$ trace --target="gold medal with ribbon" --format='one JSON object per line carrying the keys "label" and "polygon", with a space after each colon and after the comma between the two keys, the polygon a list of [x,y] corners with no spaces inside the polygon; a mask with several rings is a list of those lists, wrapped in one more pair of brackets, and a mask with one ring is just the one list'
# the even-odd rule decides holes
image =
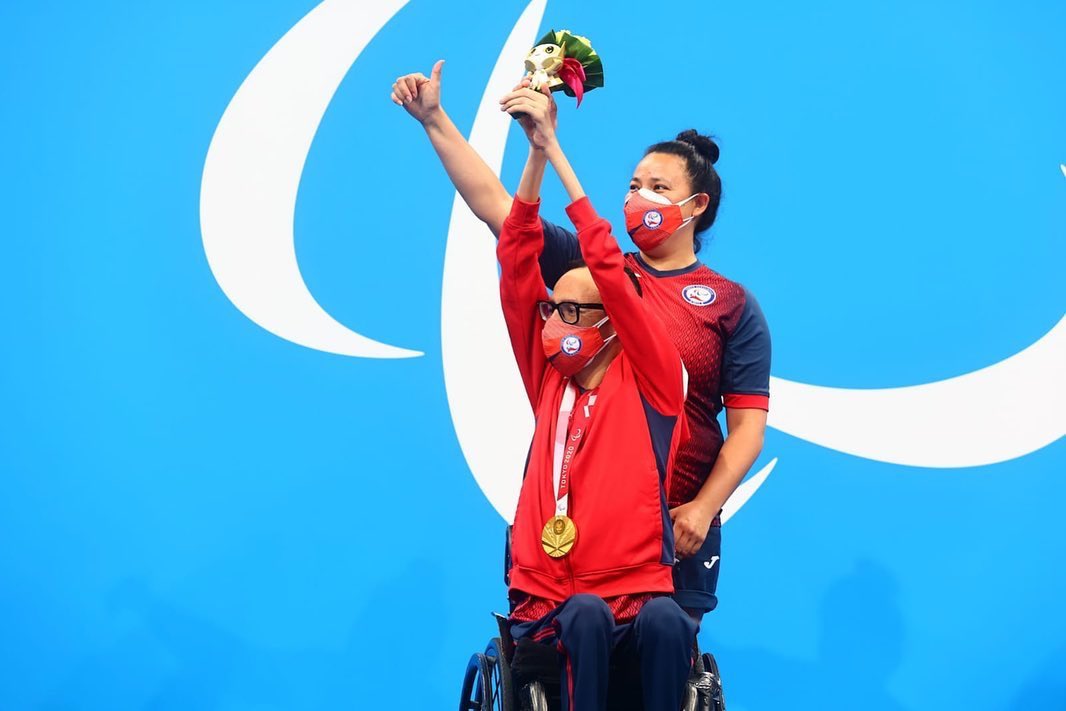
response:
{"label": "gold medal with ribbon", "polygon": [[595,391],[586,392],[579,399],[576,386],[572,381],[567,384],[562,397],[556,425],[553,470],[553,488],[556,501],[555,515],[548,519],[542,530],[541,543],[546,554],[554,559],[568,555],[576,543],[577,527],[573,519],[568,516],[569,508],[570,475],[575,456],[588,430],[596,397]]}
{"label": "gold medal with ribbon", "polygon": [[542,547],[550,557],[559,558],[568,554],[576,542],[577,530],[575,523],[567,515],[556,515],[547,521],[542,530]]}

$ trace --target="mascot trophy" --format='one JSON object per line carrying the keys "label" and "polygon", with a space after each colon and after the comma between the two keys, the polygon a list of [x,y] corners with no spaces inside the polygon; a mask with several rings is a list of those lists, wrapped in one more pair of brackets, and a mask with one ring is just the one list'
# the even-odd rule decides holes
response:
{"label": "mascot trophy", "polygon": [[602,62],[587,38],[572,34],[568,30],[558,31],[551,30],[547,33],[528,54],[525,60],[526,75],[531,79],[531,90],[540,91],[544,85],[552,91],[562,90],[569,96],[577,98],[577,106],[581,103],[585,92],[604,85]]}

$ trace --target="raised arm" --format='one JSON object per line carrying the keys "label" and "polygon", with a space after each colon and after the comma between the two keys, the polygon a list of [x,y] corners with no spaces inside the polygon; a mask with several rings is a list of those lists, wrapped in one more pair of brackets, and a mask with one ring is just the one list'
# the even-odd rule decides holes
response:
{"label": "raised arm", "polygon": [[576,228],[581,251],[600,292],[601,300],[628,358],[633,365],[641,392],[651,405],[662,415],[677,415],[683,410],[684,402],[683,366],[678,352],[662,321],[648,310],[625,271],[624,256],[610,232],[610,224],[596,213],[556,139],[552,136],[544,151],[562,182],[572,202],[566,210]]}
{"label": "raised arm", "polygon": [[548,294],[539,273],[538,261],[544,242],[544,234],[539,214],[539,192],[546,164],[543,152],[531,147],[530,154],[509,213],[503,222],[497,246],[497,254],[501,267],[500,293],[503,310],[513,351],[532,407],[536,408],[547,361],[541,339],[543,322],[536,310],[536,301],[547,299]]}
{"label": "raised arm", "polygon": [[600,292],[601,300],[626,354],[634,369],[640,390],[650,405],[663,415],[678,415],[683,409],[685,398],[681,358],[662,321],[649,310],[637,292],[630,277],[625,271],[623,254],[610,232],[610,224],[596,213],[587,197],[581,197],[567,207],[567,212],[576,227],[582,254]]}
{"label": "raised arm", "polygon": [[[498,238],[504,221],[511,208],[511,197],[496,174],[473,148],[447,115],[441,104],[441,76],[444,60],[438,60],[428,78],[422,73],[408,74],[398,78],[392,87],[391,100],[405,110],[421,124],[452,183],[471,210]],[[545,283],[551,286],[579,254],[575,234],[543,219],[545,243],[540,262]],[[555,123],[556,107],[550,97],[544,97],[539,115]],[[528,135],[533,129],[533,118],[528,114],[518,122]],[[529,84],[524,80],[514,88],[516,92]]]}
{"label": "raised arm", "polygon": [[496,175],[462,135],[441,106],[441,77],[444,60],[437,60],[428,78],[419,72],[400,77],[393,85],[391,97],[393,102],[404,107],[410,115],[420,122],[451,181],[470,209],[498,237],[504,220],[511,208],[511,198]]}

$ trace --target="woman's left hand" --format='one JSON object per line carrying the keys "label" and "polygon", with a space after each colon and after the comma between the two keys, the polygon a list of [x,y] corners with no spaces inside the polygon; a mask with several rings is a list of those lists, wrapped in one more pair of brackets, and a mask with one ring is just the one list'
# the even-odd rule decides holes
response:
{"label": "woman's left hand", "polygon": [[679,558],[685,558],[693,555],[698,552],[705,540],[716,512],[709,512],[698,501],[692,501],[670,510],[670,516],[673,522],[673,527],[675,542],[675,552]]}
{"label": "woman's left hand", "polygon": [[528,88],[528,80],[523,80],[522,85],[500,99],[501,110],[513,115],[519,114],[518,119],[530,142],[535,147],[544,151],[555,139],[555,131],[557,124],[557,106],[547,86],[539,92]]}

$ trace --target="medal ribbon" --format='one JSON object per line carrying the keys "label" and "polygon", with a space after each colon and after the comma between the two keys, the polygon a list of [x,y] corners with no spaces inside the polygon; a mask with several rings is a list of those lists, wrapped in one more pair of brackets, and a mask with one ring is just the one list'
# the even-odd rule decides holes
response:
{"label": "medal ribbon", "polygon": [[584,404],[575,411],[575,406],[579,400],[576,385],[571,381],[567,386],[560,404],[556,432],[553,467],[553,483],[556,501],[556,516],[566,516],[568,512],[568,500],[570,484],[570,477],[573,460],[587,431],[596,399],[596,393],[587,392],[580,398],[585,400]]}

